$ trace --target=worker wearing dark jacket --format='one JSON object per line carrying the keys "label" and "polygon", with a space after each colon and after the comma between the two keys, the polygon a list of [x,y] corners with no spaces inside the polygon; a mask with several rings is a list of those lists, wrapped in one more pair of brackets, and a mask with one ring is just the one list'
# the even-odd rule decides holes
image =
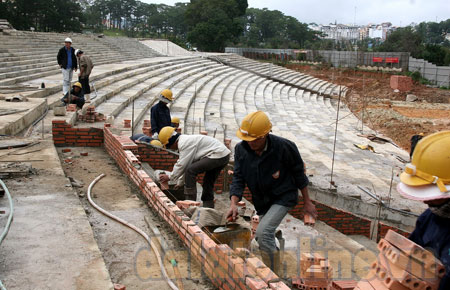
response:
{"label": "worker wearing dark jacket", "polygon": [[404,197],[425,202],[429,207],[417,220],[415,229],[410,236],[409,239],[421,246],[433,252],[446,268],[446,274],[440,282],[439,290],[446,290],[450,289],[450,149],[450,131],[444,131],[427,136],[420,140],[415,147],[411,162],[406,166],[405,170],[400,177],[401,181],[396,188]]}
{"label": "worker wearing dark jacket", "polygon": [[290,209],[298,203],[298,190],[301,190],[304,201],[304,211],[316,218],[317,212],[309,197],[307,186],[308,179],[304,171],[304,164],[296,145],[289,140],[270,134],[271,124],[266,114],[261,111],[257,111],[246,116],[243,120],[237,135],[243,141],[235,146],[235,162],[233,179],[230,190],[231,206],[226,217],[234,221],[237,216],[237,203],[241,200],[244,189],[247,184],[252,196],[252,200],[260,220],[256,233],[256,236],[264,263],[281,276],[280,269],[280,254],[275,242],[275,231]]}
{"label": "worker wearing dark jacket", "polygon": [[84,94],[82,88],[82,86],[80,82],[75,82],[72,89],[70,92],[70,96],[69,97],[69,93],[66,93],[64,97],[60,100],[62,101],[64,105],[69,104],[76,104],[79,109],[82,109],[85,103]]}
{"label": "worker wearing dark jacket", "polygon": [[69,91],[70,85],[72,79],[73,71],[77,71],[77,58],[75,55],[75,50],[71,46],[73,41],[69,38],[65,38],[65,44],[59,51],[57,55],[57,62],[61,69],[63,76],[63,93],[64,95]]}
{"label": "worker wearing dark jacket", "polygon": [[167,126],[171,126],[171,119],[170,110],[166,104],[173,102],[173,96],[171,90],[165,89],[160,93],[159,98],[159,102],[151,108],[151,130],[153,138],[157,139],[157,136],[161,129]]}

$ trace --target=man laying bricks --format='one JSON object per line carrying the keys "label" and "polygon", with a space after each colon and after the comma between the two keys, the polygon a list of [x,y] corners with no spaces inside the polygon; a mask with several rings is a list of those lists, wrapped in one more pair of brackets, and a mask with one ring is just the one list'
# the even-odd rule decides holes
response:
{"label": "man laying bricks", "polygon": [[70,104],[76,104],[79,109],[80,109],[84,106],[85,102],[84,95],[82,88],[82,86],[80,82],[76,82],[73,86],[69,96],[69,92],[67,92],[63,98],[61,100],[63,103],[65,105],[69,103],[69,99],[70,97]]}
{"label": "man laying bricks", "polygon": [[173,102],[173,95],[171,90],[167,89],[160,92],[159,98],[159,102],[151,108],[151,129],[152,135],[155,139],[162,128],[167,126],[171,126],[171,118],[170,111],[167,104]]}
{"label": "man laying bricks", "polygon": [[407,198],[422,201],[430,207],[418,218],[415,229],[410,236],[409,239],[421,246],[433,251],[436,256],[446,267],[446,274],[442,279],[438,290],[450,289],[450,131],[443,131],[425,137],[418,142],[414,150],[411,163],[406,166],[405,170],[400,176],[401,181],[397,187],[400,194]]}
{"label": "man laying bricks", "polygon": [[174,167],[171,175],[160,175],[160,182],[162,183],[170,180],[177,183],[178,188],[184,184],[184,189],[185,199],[196,201],[197,194],[196,183],[196,178],[198,174],[205,172],[203,180],[203,190],[201,198],[204,207],[214,208],[214,184],[221,171],[229,162],[231,151],[223,144],[216,139],[209,136],[201,135],[182,135],[176,132],[174,127],[169,126],[163,128],[158,135],[159,141],[169,149],[179,150],[179,158]]}
{"label": "man laying bricks", "polygon": [[242,199],[242,195],[246,185],[252,193],[252,200],[260,220],[256,233],[256,237],[264,263],[268,266],[281,277],[280,253],[276,246],[275,239],[275,231],[290,209],[298,203],[298,190],[300,189],[304,202],[304,212],[309,214],[316,218],[318,212],[309,197],[307,185],[309,181],[304,171],[304,164],[296,146],[292,141],[270,134],[272,125],[266,114],[260,110],[245,116],[236,135],[243,141],[235,146],[235,162],[233,179],[230,189],[231,206],[227,214],[229,220],[235,221],[238,215],[237,203]]}

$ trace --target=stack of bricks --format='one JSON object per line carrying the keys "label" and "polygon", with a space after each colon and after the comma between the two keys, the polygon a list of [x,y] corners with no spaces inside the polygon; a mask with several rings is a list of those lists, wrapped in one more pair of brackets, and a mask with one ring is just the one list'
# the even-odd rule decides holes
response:
{"label": "stack of bricks", "polygon": [[[114,158],[121,169],[139,188],[148,201],[148,203],[175,232],[189,250],[190,256],[198,261],[202,268],[202,272],[207,275],[216,288],[228,290],[234,289],[241,290],[290,290],[267,266],[245,249],[234,250],[224,244],[217,244],[204,232],[175,204],[167,197],[140,166],[136,156],[139,147],[127,137],[113,134],[106,123],[104,129],[105,141],[105,147],[108,153]],[[185,205],[178,203],[181,207]]]}
{"label": "stack of bricks", "polygon": [[380,253],[376,261],[371,265],[371,269],[366,278],[360,281],[355,289],[359,290],[390,289],[403,290],[414,289],[433,290],[438,289],[440,280],[445,274],[445,269],[442,263],[429,251],[416,244],[405,237],[389,229],[384,239],[379,240],[378,247]]}
{"label": "stack of bricks", "polygon": [[123,119],[123,127],[126,128],[131,128],[131,120],[129,120],[125,119],[124,121]]}
{"label": "stack of bricks", "polygon": [[397,90],[405,92],[407,91],[411,91],[412,87],[412,80],[410,77],[397,75],[392,75],[390,79],[390,87],[395,90],[395,89],[399,89]]}
{"label": "stack of bricks", "polygon": [[95,106],[88,106],[85,115],[78,115],[77,119],[80,121],[88,122],[89,123],[93,123],[99,121],[105,121],[105,117],[101,114],[95,111]]}
{"label": "stack of bricks", "polygon": [[339,280],[337,281],[332,281],[332,283],[330,289],[331,290],[352,290],[356,288],[357,282],[353,280]]}
{"label": "stack of bricks", "polygon": [[148,136],[152,136],[151,129],[151,121],[147,119],[142,122],[144,122],[143,125],[142,130],[143,134],[147,135]]}
{"label": "stack of bricks", "polygon": [[328,260],[319,254],[302,253],[301,255],[300,264],[301,268],[300,275],[301,278],[294,278],[292,281],[293,286],[297,289],[308,290],[325,290],[329,289],[331,283],[331,279],[332,267],[329,265]]}
{"label": "stack of bricks", "polygon": [[76,112],[77,110],[77,105],[75,104],[68,104],[66,108],[66,111],[69,112]]}

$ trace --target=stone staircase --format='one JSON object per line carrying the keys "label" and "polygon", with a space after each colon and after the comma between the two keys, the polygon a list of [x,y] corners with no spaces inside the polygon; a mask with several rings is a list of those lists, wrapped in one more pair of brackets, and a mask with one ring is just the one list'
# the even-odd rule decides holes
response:
{"label": "stone staircase", "polygon": [[56,56],[63,43],[65,37],[71,37],[73,42],[72,46],[83,50],[85,54],[91,57],[95,65],[110,63],[115,63],[127,60],[132,60],[141,58],[158,56],[159,54],[137,41],[127,38],[118,38],[115,40],[110,37],[99,38],[92,35],[75,34],[71,33],[67,34],[31,32],[20,31],[15,35],[0,35],[0,61],[3,65],[0,69],[0,86],[10,86],[22,82],[44,77],[58,73],[60,69],[56,61]]}
{"label": "stone staircase", "polygon": [[[91,93],[92,103],[97,111],[107,116],[114,116],[114,126],[123,127],[123,120],[132,120],[134,102],[134,133],[142,133],[142,122],[150,116],[150,109],[162,89],[169,88],[173,90],[175,101],[171,106],[172,115],[181,118],[184,133],[192,134],[204,130],[220,140],[231,137],[233,146],[240,141],[235,134],[243,117],[250,112],[261,110],[268,113],[273,124],[273,133],[288,138],[297,144],[308,169],[312,182],[323,188],[329,188],[329,183],[333,157],[337,101],[335,97],[339,90],[345,93],[345,88],[291,70],[229,54],[200,55],[148,58],[149,54],[138,54],[144,44],[126,45],[127,38],[98,38],[88,35],[70,34],[74,42],[74,48],[78,44],[98,61],[102,60],[101,51],[110,51],[115,57],[106,57],[95,67],[90,81],[95,84],[96,93]],[[388,193],[394,168],[393,186],[398,181],[395,175],[404,165],[395,157],[408,158],[407,153],[391,144],[373,144],[377,153],[360,150],[353,144],[370,144],[369,140],[359,136],[358,120],[342,103],[339,109],[339,124],[337,132],[333,179],[338,186],[338,190],[355,195],[361,195],[358,185],[363,186],[385,197]],[[11,50],[0,54],[2,63],[16,62],[17,66],[11,65],[20,75],[3,79],[8,82],[16,82],[15,78],[25,78],[17,86],[36,85],[42,82],[47,84],[46,89],[30,93],[28,97],[45,98],[50,109],[59,102],[61,95],[61,77],[57,68],[48,76],[48,71],[26,74],[26,66],[33,65],[30,50],[19,51],[16,46],[28,37],[35,39],[36,47],[47,53],[48,60],[43,67],[28,68],[34,70],[48,69],[55,65],[56,51],[61,45],[62,34],[25,33],[9,38],[0,34],[1,43],[2,51]],[[42,114],[42,110],[26,120],[25,113],[15,121],[24,129]],[[44,120],[45,131],[50,134],[51,112]],[[72,114],[67,114],[68,122],[76,122]],[[374,202],[362,194],[361,200]],[[10,72],[1,67],[4,74],[15,72],[12,68]],[[16,135],[19,129],[6,131]],[[374,132],[365,127],[365,134]],[[409,207],[408,202],[401,200],[405,207]],[[394,199],[400,200],[393,189]],[[135,59],[129,59],[135,50]],[[39,124],[35,131],[42,132]]]}
{"label": "stone staircase", "polygon": [[238,68],[249,71],[264,77],[267,77],[273,80],[278,81],[316,93],[328,97],[335,97],[339,95],[340,92],[343,97],[347,89],[348,88],[343,87],[300,73],[269,63],[263,63],[240,56],[236,54],[219,54],[215,55],[211,55],[210,58],[216,61]]}

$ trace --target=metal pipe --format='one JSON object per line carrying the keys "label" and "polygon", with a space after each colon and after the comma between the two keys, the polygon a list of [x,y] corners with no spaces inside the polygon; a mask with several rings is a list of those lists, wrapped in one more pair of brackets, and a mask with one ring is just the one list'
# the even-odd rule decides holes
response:
{"label": "metal pipe", "polygon": [[[7,235],[9,231],[10,226],[13,220],[14,208],[14,204],[9,191],[7,187],[4,182],[0,179],[0,184],[5,192],[8,198],[10,209],[9,217],[8,218],[5,228],[0,236],[0,246],[1,244]],[[2,290],[6,290],[6,288],[3,284],[1,280],[0,281],[0,289]]]}
{"label": "metal pipe", "polygon": [[97,205],[91,198],[91,191],[93,187],[99,180],[105,176],[105,174],[101,174],[92,181],[88,188],[87,195],[89,203],[97,210],[106,216],[132,229],[142,236],[148,243],[154,251],[161,269],[162,274],[164,278],[165,278],[171,289],[176,290],[180,289],[169,279],[166,271],[163,264],[163,261],[154,243],[152,243],[148,235],[143,231],[135,226],[116,216],[110,213]]}
{"label": "metal pipe", "polygon": [[357,187],[370,196],[379,202],[386,208],[390,210],[395,211],[400,213],[417,217],[421,216],[420,215],[415,213],[404,211],[399,209],[393,208],[387,205],[380,199],[375,195],[369,191],[362,187],[358,185]]}

